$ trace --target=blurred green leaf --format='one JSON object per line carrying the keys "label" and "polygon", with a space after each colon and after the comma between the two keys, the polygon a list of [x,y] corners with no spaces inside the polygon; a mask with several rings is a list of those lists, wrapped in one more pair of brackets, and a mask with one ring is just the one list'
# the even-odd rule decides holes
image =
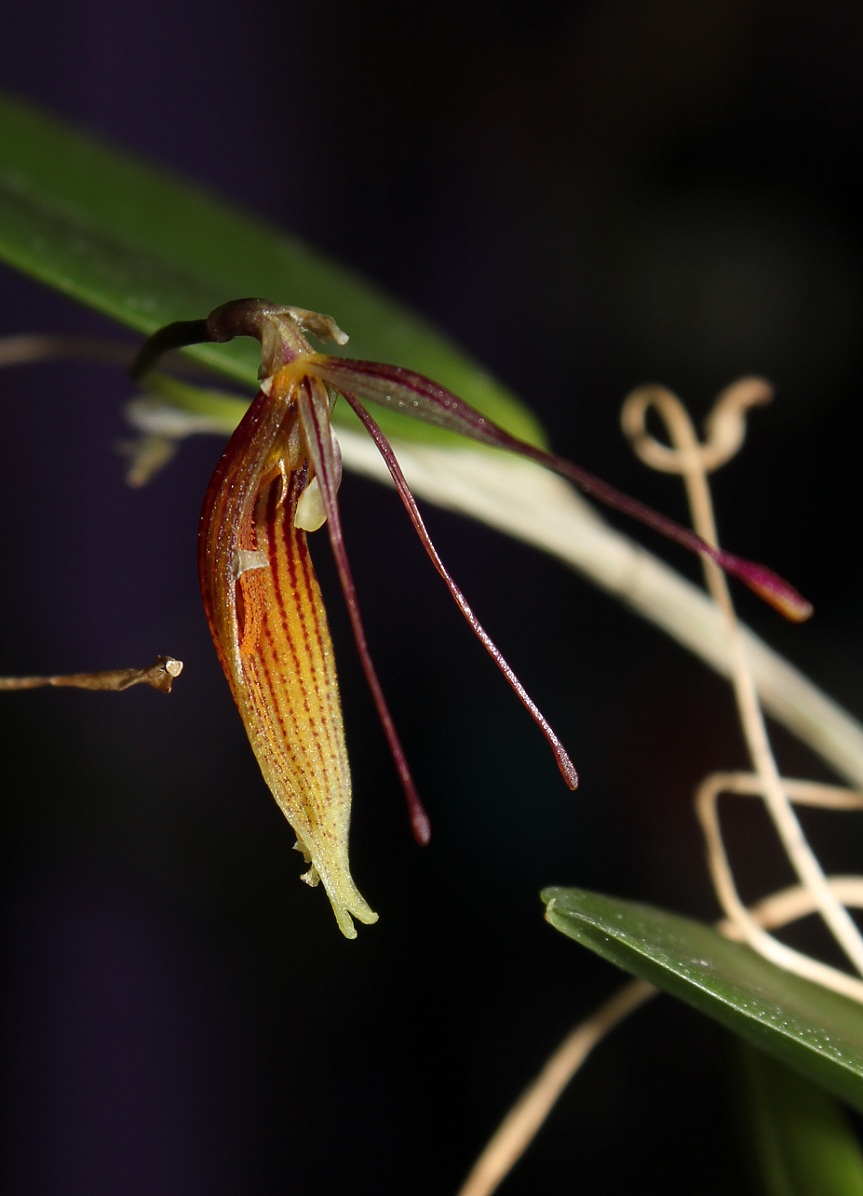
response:
{"label": "blurred green leaf", "polygon": [[745,1099],[744,1104],[745,1126],[764,1191],[770,1196],[863,1196],[863,1154],[845,1114],[835,1101],[821,1089],[762,1052],[741,1045]]}
{"label": "blurred green leaf", "polygon": [[[146,335],[172,320],[200,318],[226,300],[254,295],[331,314],[351,336],[350,355],[410,366],[444,384],[515,434],[540,443],[540,425],[516,399],[430,325],[356,275],[295,240],[184,181],[172,177],[73,127],[0,93],[0,260]],[[193,356],[229,376],[252,386],[259,361],[258,346],[246,340],[191,350]],[[441,441],[447,434],[385,411],[379,419],[392,433],[416,439]]]}
{"label": "blurred green leaf", "polygon": [[648,906],[569,888],[549,888],[542,893],[547,920],[557,929],[623,969],[650,982],[691,1005],[863,1112],[863,1008],[853,1001],[775,967],[745,945],[728,941],[709,926]]}

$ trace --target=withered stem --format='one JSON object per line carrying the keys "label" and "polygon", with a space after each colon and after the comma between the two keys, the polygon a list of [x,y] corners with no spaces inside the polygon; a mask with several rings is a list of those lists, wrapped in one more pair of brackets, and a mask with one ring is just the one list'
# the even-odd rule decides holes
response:
{"label": "withered stem", "polygon": [[174,679],[182,673],[183,663],[175,658],[168,656],[159,656],[154,664],[143,668],[131,668],[65,675],[10,677],[0,677],[0,691],[16,691],[47,687],[64,687],[113,692],[121,692],[137,684],[145,684],[164,693],[170,693]]}

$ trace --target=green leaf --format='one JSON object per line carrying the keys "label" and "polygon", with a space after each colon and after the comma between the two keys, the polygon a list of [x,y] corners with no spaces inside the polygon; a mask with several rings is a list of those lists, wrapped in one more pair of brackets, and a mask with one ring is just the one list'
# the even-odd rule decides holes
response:
{"label": "green leaf", "polygon": [[748,1047],[741,1047],[745,1095],[744,1110],[746,1128],[752,1144],[752,1154],[760,1170],[764,1191],[770,1196],[863,1196],[863,1154],[845,1115],[837,1103],[822,1090],[762,1052]]}
{"label": "green leaf", "polygon": [[746,946],[726,939],[709,926],[648,906],[569,888],[549,888],[542,893],[547,920],[557,929],[613,963],[691,1005],[863,1112],[863,1008],[853,1001],[779,969]]}
{"label": "green leaf", "polygon": [[[174,320],[201,318],[221,302],[245,296],[258,296],[331,314],[351,336],[350,355],[406,365],[441,382],[515,434],[540,444],[540,426],[524,407],[434,328],[355,274],[330,261],[293,239],[184,181],[169,176],[70,126],[0,93],[0,259],[143,334]],[[189,352],[228,376],[252,385],[259,361],[258,347],[247,340],[224,346],[204,346]],[[441,441],[448,434],[385,412],[380,421],[400,436]]]}

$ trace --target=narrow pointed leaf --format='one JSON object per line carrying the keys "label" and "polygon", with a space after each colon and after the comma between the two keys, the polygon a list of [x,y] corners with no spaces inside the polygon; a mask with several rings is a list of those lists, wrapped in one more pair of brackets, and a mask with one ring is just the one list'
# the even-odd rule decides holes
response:
{"label": "narrow pointed leaf", "polygon": [[[542,439],[537,421],[508,392],[431,326],[358,276],[292,238],[209,194],[17,100],[0,93],[0,259],[140,332],[149,333],[173,321],[194,318],[235,296],[257,294],[334,315],[363,355],[407,364],[442,381],[519,436],[538,443]],[[239,339],[228,346],[203,345],[188,352],[216,370],[250,385],[255,378],[260,354],[253,343]],[[424,441],[444,436],[397,417],[386,420],[389,431]]]}
{"label": "narrow pointed leaf", "polygon": [[623,969],[650,982],[691,1005],[863,1112],[863,1006],[777,968],[746,946],[729,941],[708,926],[658,909],[573,888],[549,888],[543,892],[547,920],[557,929]]}

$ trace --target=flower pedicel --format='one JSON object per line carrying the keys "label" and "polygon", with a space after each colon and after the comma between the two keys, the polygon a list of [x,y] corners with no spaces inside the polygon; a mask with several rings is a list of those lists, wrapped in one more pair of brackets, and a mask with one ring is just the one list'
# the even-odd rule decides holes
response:
{"label": "flower pedicel", "polygon": [[250,298],[221,305],[206,320],[179,322],[161,329],[144,344],[132,372],[140,380],[163,352],[197,343],[227,341],[241,334],[257,338],[262,346],[261,388],[231,438],[207,489],[199,532],[199,572],[205,608],[216,649],[264,777],[293,830],[309,868],[303,878],[312,886],[322,881],[343,934],[356,937],[353,917],[370,924],[378,919],[351,880],[348,857],[351,786],[332,645],[322,599],[308,551],[307,534],[326,524],[358,650],[408,801],[414,835],[421,843],[429,839],[429,826],[370,656],[342,535],[337,495],[341,477],[340,453],[330,416],[338,395],[354,410],[380,451],[422,543],[467,620],[543,732],[571,789],[577,786],[577,774],[562,745],[472,611],[437,554],[392,448],[363,402],[376,403],[542,464],[604,503],[638,519],[692,551],[708,556],[795,622],[809,617],[811,606],[770,570],[726,553],[565,460],[515,438],[440,385],[404,368],[315,353],[305,334],[344,345],[348,339],[330,317]]}

